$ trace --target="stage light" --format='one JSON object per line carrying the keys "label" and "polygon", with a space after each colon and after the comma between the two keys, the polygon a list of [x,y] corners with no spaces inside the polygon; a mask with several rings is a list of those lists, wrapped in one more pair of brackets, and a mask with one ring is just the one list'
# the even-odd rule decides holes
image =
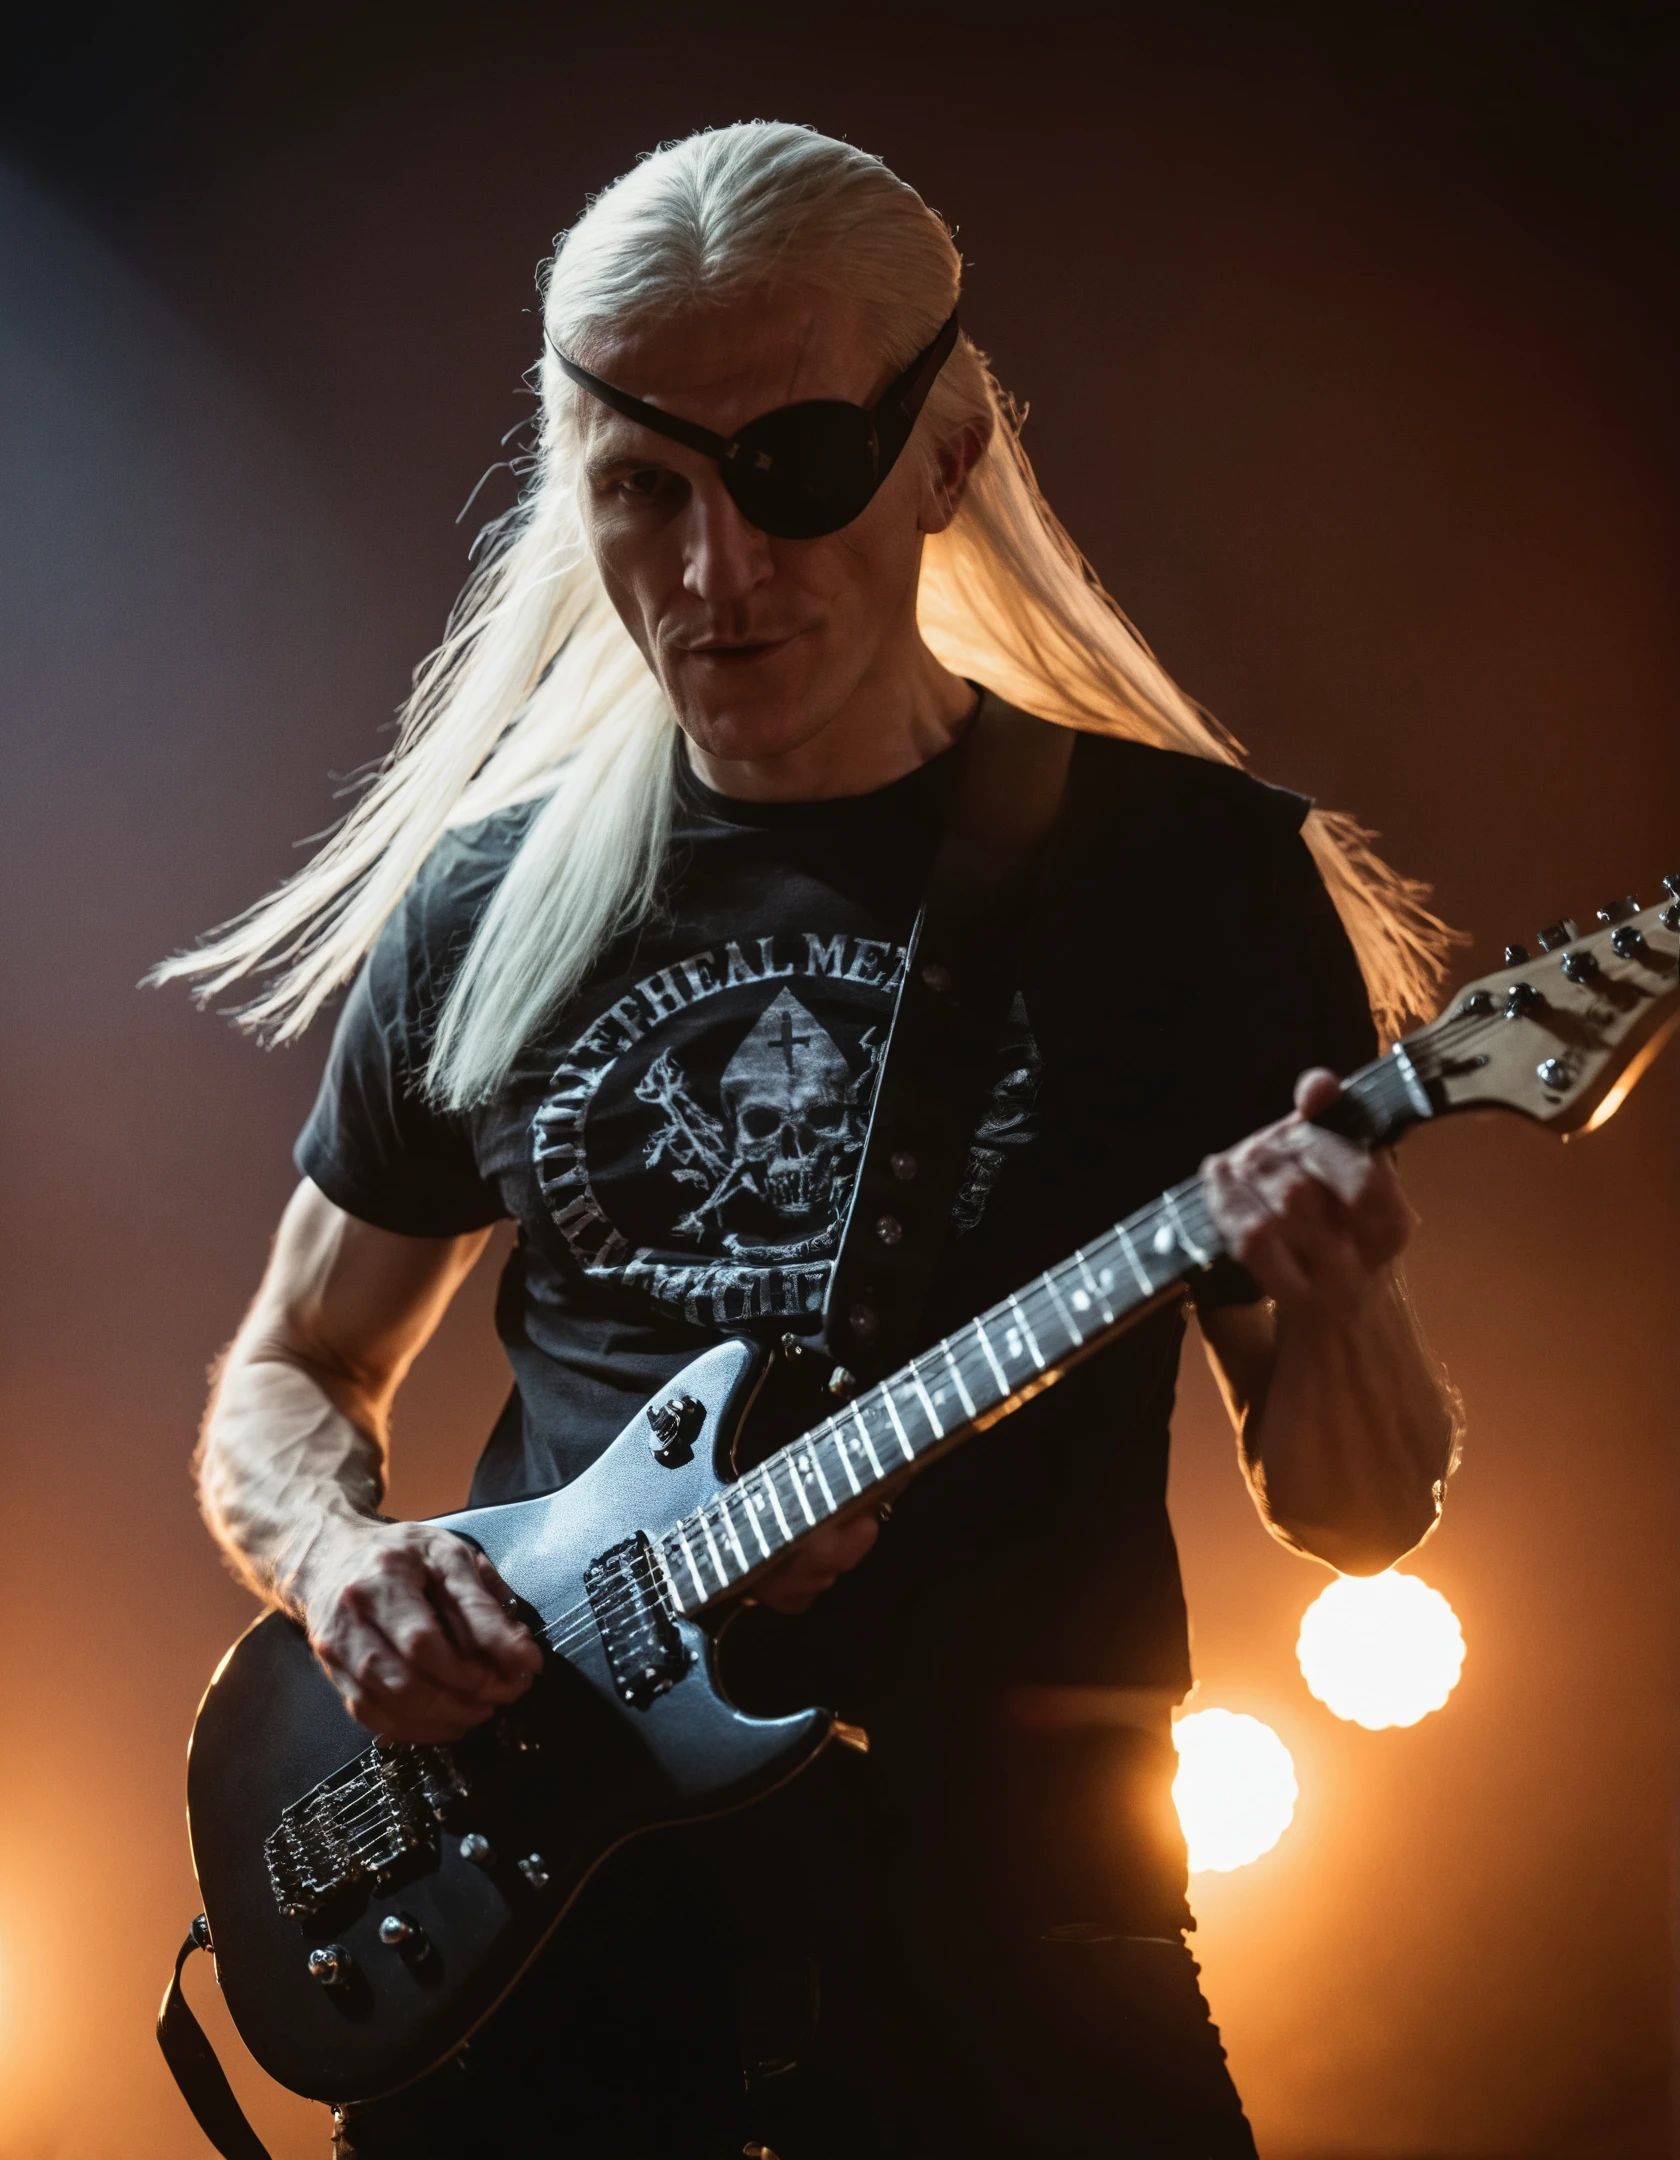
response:
{"label": "stage light", "polygon": [[1336,1715],[1373,1730],[1413,1724],[1443,1705],[1459,1678],[1466,1651],[1462,1631],[1448,1600],[1416,1577],[1389,1571],[1371,1578],[1342,1577],[1327,1587],[1304,1614],[1297,1645],[1298,1662],[1309,1690]]}
{"label": "stage light", "polygon": [[1173,1797],[1188,1846],[1190,1871],[1230,1871],[1252,1862],[1276,1844],[1291,1821],[1298,1792],[1291,1755],[1271,1728],[1249,1715],[1209,1708],[1183,1717],[1173,1727],[1180,1765],[1173,1786]]}

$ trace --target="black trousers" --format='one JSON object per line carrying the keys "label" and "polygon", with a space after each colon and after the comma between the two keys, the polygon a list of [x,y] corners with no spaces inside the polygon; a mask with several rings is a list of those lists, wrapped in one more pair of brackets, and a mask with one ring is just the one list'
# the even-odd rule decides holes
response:
{"label": "black trousers", "polygon": [[[1183,1861],[1166,1794],[1171,1750],[1139,1733],[1109,1733],[1062,1743],[1048,1779],[1041,1759],[1031,1780],[1034,1824],[1059,1776],[1062,1796],[1047,1812],[1057,1835],[1036,1841],[1004,1779],[956,1817],[884,1822],[842,1758],[741,1817],[647,1839],[615,1856],[586,1892],[558,1939],[461,2058],[395,2097],[342,2111],[334,2148],[340,2160],[585,2160],[733,2160],[761,2149],[787,2160],[1250,2160],[1255,2150],[1184,1940]],[[1089,1864],[1104,1825],[1119,1866]],[[1079,1820],[1100,1801],[1100,1824]]]}

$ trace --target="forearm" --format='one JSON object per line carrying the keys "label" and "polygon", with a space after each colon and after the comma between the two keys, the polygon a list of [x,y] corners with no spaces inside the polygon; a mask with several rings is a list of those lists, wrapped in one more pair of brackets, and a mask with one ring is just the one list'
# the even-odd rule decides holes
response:
{"label": "forearm", "polygon": [[298,1359],[240,1341],[229,1351],[205,1420],[198,1462],[199,1498],[205,1522],[238,1573],[262,1599],[302,1618],[309,1567],[336,1530],[353,1531],[373,1518],[383,1496],[385,1480],[384,1418],[378,1406],[334,1385]]}
{"label": "forearm", "polygon": [[1428,1534],[1439,1513],[1457,1435],[1457,1403],[1415,1321],[1398,1270],[1385,1270],[1354,1310],[1331,1314],[1309,1308],[1283,1309],[1275,1317],[1270,1365],[1259,1373],[1240,1421],[1241,1444],[1250,1482],[1269,1527],[1286,1542],[1348,1573],[1374,1573],[1392,1564]]}

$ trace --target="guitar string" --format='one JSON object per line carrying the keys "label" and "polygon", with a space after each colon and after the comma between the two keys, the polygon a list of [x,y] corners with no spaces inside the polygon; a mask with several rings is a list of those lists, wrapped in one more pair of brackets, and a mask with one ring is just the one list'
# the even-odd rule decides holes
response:
{"label": "guitar string", "polygon": [[[774,1466],[780,1462],[787,1463],[790,1486],[796,1497],[799,1489],[792,1461],[793,1452],[803,1445],[813,1453],[827,1440],[833,1441],[837,1448],[841,1446],[840,1427],[843,1417],[861,1413],[873,1403],[877,1409],[883,1406],[888,1382],[864,1395],[848,1412],[835,1414],[723,1488],[690,1515],[706,1516],[713,1507],[725,1514],[728,1497],[756,1477],[775,1491]],[[586,1601],[570,1608],[533,1632],[557,1654],[564,1656],[584,1646],[597,1634],[602,1620],[609,1621],[638,1606],[640,1601],[636,1588],[628,1587],[613,1601],[598,1607]],[[1450,1039],[1453,1048],[1461,1048],[1465,1038],[1496,1031],[1504,1015],[1462,1009],[1444,1016],[1430,1026],[1427,1043],[1420,1037],[1407,1054],[1416,1070],[1418,1062],[1415,1052],[1445,1050]],[[1104,1237],[1114,1237],[1123,1228],[1129,1232],[1141,1232],[1166,1226],[1175,1210],[1181,1213],[1186,1205],[1197,1205],[1204,1200],[1200,1177],[1174,1188],[1091,1240],[1093,1246],[1099,1245]],[[342,1815],[332,1808],[332,1825],[346,1840],[366,1828],[386,1794],[364,1790],[356,1794],[354,1814]],[[1038,1300],[1037,1317],[1046,1317],[1055,1302],[1048,1284],[1041,1279],[1014,1293],[1015,1303]],[[1376,1088],[1395,1077],[1390,1053],[1366,1069]],[[926,1381],[919,1368],[921,1358],[934,1356],[932,1349],[920,1353],[900,1369],[915,1382]],[[938,1350],[970,1350],[973,1345],[962,1345],[960,1339],[976,1322],[970,1322],[947,1344],[938,1345]],[[718,1592],[709,1594],[708,1603],[747,1578],[725,1578]],[[1045,1274],[1052,1275],[1064,1272],[1078,1262],[1064,1261]],[[796,1533],[793,1538],[782,1543],[782,1552],[801,1541],[803,1533]],[[662,1554],[672,1531],[666,1530],[657,1548]],[[1181,1276],[1175,1276],[1159,1288],[1169,1291]],[[354,1783],[364,1787],[370,1772],[363,1772]],[[1194,1227],[1213,1231],[1214,1227],[1210,1219]],[[824,1513],[827,1521],[846,1511],[842,1509]],[[1071,1333],[1071,1325],[1057,1312],[1056,1319]],[[347,1784],[341,1797],[348,1800],[354,1787]],[[988,1316],[984,1313],[976,1318],[982,1324]],[[872,1486],[886,1481],[871,1478]],[[1077,1346],[1083,1348],[1087,1338],[1081,1338]],[[1183,1248],[1175,1233],[1175,1244]],[[690,1516],[679,1519],[685,1525]],[[685,1611],[678,1616],[690,1617]]]}

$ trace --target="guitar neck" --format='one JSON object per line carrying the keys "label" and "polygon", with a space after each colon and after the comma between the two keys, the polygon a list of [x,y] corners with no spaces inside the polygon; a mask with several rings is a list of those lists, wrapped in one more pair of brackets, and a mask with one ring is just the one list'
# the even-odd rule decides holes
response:
{"label": "guitar neck", "polygon": [[[1197,1176],[1179,1183],[918,1356],[722,1490],[711,1503],[675,1524],[659,1541],[673,1601],[689,1617],[733,1595],[822,1523],[855,1509],[883,1487],[896,1486],[968,1435],[1005,1418],[1078,1360],[1165,1302],[1226,1253]],[[1324,1122],[1367,1144],[1383,1143],[1431,1112],[1430,1100],[1402,1048],[1355,1074]]]}

